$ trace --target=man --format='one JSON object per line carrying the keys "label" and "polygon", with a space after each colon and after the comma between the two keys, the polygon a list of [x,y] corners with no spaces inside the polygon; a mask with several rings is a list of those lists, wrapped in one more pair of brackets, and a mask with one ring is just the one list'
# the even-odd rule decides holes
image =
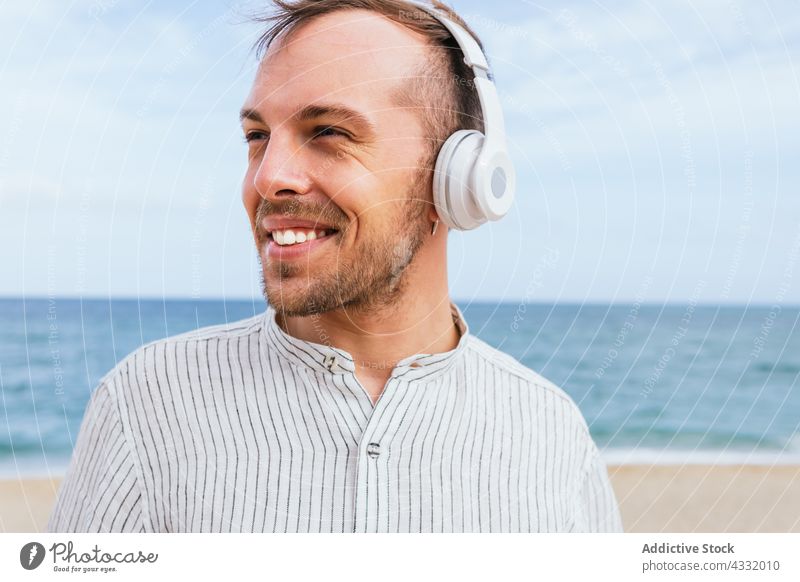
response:
{"label": "man", "polygon": [[619,514],[603,463],[576,404],[557,386],[471,335],[459,309],[450,301],[446,273],[447,230],[439,221],[431,190],[433,162],[444,138],[462,127],[481,129],[480,106],[458,48],[440,22],[400,0],[281,1],[261,44],[265,54],[240,115],[250,158],[242,193],[262,265],[268,310],[257,317],[151,343],[131,354],[101,381],[89,404],[74,456],[50,523],[52,530],[93,531],[292,531],[360,532],[483,531],[621,531]]}

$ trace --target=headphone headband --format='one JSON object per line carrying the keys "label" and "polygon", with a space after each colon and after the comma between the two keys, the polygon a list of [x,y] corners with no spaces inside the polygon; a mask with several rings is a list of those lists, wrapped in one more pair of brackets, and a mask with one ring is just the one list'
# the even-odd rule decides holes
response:
{"label": "headphone headband", "polygon": [[483,70],[488,74],[489,70],[488,62],[483,52],[476,41],[469,32],[457,23],[440,12],[435,6],[422,3],[416,0],[408,0],[408,3],[416,6],[432,16],[442,23],[454,37],[464,54],[464,62],[473,69],[476,67]]}
{"label": "headphone headband", "polygon": [[471,68],[474,74],[474,82],[479,98],[484,117],[484,133],[488,139],[494,141],[495,136],[504,141],[505,137],[503,118],[495,86],[489,78],[490,68],[486,57],[478,44],[471,34],[460,25],[442,13],[434,6],[425,4],[415,0],[408,0],[410,4],[414,5],[438,20],[453,36],[462,51],[464,63]]}
{"label": "headphone headband", "polygon": [[477,42],[467,30],[433,6],[414,0],[408,0],[409,4],[417,7],[438,20],[453,36],[462,51],[464,63],[471,68],[474,74],[474,83],[479,99],[483,116],[484,134],[474,130],[458,130],[444,144],[437,160],[434,184],[434,201],[440,216],[448,226],[461,230],[472,229],[489,220],[499,220],[508,212],[513,202],[515,183],[515,172],[507,151],[503,116],[499,98],[494,84],[489,77],[490,70],[487,59]]}

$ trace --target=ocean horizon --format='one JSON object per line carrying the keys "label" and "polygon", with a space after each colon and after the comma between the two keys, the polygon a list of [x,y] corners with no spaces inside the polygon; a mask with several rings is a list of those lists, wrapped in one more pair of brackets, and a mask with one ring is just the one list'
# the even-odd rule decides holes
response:
{"label": "ocean horizon", "polygon": [[[615,464],[655,463],[800,464],[800,306],[676,303],[660,304],[635,302],[597,303],[466,302],[455,300],[464,314],[471,333],[523,363],[563,389],[578,404],[606,461]],[[17,297],[0,298],[0,391],[2,411],[0,437],[0,476],[61,475],[66,467],[88,399],[100,378],[129,353],[147,342],[210,325],[232,322],[264,312],[264,300]]]}

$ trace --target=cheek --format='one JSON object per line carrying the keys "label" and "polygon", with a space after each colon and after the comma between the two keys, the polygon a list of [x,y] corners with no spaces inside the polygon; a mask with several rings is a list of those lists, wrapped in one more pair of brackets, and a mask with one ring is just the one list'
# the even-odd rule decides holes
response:
{"label": "cheek", "polygon": [[248,168],[242,183],[242,201],[251,223],[251,227],[255,227],[255,219],[258,206],[261,200],[261,198],[254,185],[254,172],[252,169]]}
{"label": "cheek", "polygon": [[386,182],[387,174],[380,171],[373,172],[360,167],[357,171],[343,171],[329,174],[319,182],[323,189],[337,206],[350,216],[365,219],[379,215],[389,210],[392,194],[392,190]]}

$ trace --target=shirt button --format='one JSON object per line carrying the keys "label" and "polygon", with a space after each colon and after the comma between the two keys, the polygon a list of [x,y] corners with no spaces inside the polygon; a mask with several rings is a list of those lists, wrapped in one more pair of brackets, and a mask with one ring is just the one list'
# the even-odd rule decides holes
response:
{"label": "shirt button", "polygon": [[380,445],[377,443],[369,443],[367,447],[367,453],[370,458],[377,458],[380,454]]}
{"label": "shirt button", "polygon": [[323,365],[330,371],[334,371],[336,367],[337,361],[335,356],[331,355],[326,355],[323,361]]}

